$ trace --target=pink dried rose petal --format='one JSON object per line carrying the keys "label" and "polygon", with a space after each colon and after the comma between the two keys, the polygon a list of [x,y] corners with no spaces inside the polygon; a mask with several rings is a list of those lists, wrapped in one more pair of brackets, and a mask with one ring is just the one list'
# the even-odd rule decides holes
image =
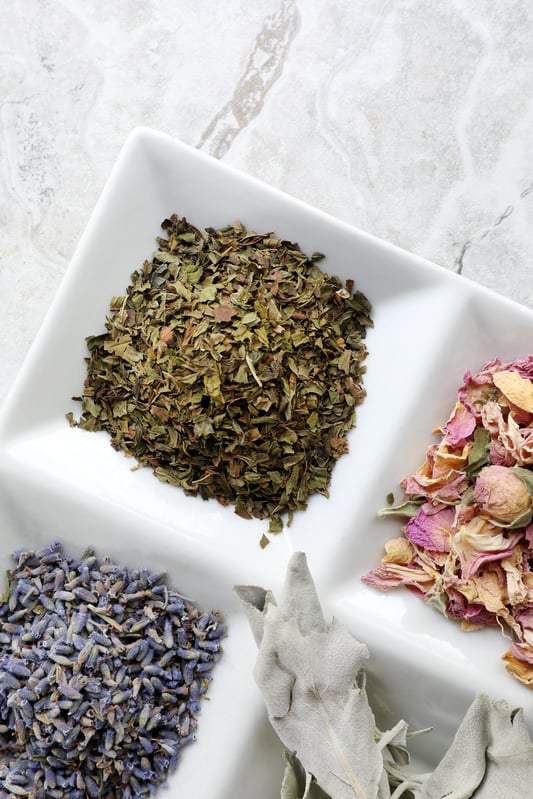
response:
{"label": "pink dried rose petal", "polygon": [[509,452],[499,440],[492,440],[490,444],[488,454],[490,462],[495,465],[508,466],[516,465],[516,460]]}
{"label": "pink dried rose petal", "polygon": [[533,357],[529,356],[524,359],[519,359],[512,362],[503,362],[497,358],[485,364],[482,370],[473,376],[469,370],[464,373],[464,381],[458,392],[458,398],[465,406],[471,412],[479,419],[480,410],[487,401],[496,399],[498,392],[494,383],[493,375],[499,372],[515,370],[523,377],[533,380]]}
{"label": "pink dried rose petal", "polygon": [[384,591],[401,585],[415,587],[424,593],[434,584],[434,578],[424,570],[419,568],[409,567],[393,563],[382,563],[374,569],[370,571],[361,578],[363,582]]}
{"label": "pink dried rose petal", "polygon": [[447,589],[448,601],[446,607],[447,615],[457,619],[467,621],[469,624],[492,625],[497,625],[497,617],[495,613],[489,611],[481,605],[469,602],[460,592],[453,588]]}
{"label": "pink dried rose petal", "polygon": [[498,402],[494,401],[487,401],[481,410],[480,416],[482,425],[493,439],[497,439],[506,427],[506,423],[503,417],[502,409]]}
{"label": "pink dried rose petal", "polygon": [[529,604],[529,605],[514,609],[514,617],[521,627],[533,630],[533,605]]}
{"label": "pink dried rose petal", "polygon": [[454,447],[450,445],[443,439],[438,446],[428,448],[426,455],[426,463],[424,472],[435,478],[447,474],[452,470],[461,471],[467,466],[469,456],[472,446],[472,442],[467,442],[460,447]]}
{"label": "pink dried rose petal", "polygon": [[512,555],[515,546],[521,538],[521,533],[517,532],[508,535],[502,532],[501,528],[494,527],[488,522],[480,517],[475,517],[471,522],[462,526],[457,533],[453,536],[452,543],[454,551],[460,559],[462,579],[467,580],[477,572],[481,566],[492,561],[497,561]]}
{"label": "pink dried rose petal", "polygon": [[414,543],[427,549],[439,552],[450,552],[450,537],[452,532],[455,513],[453,509],[445,507],[438,511],[428,513],[429,503],[425,503],[420,509],[417,515],[409,520],[404,529],[407,537]]}
{"label": "pink dried rose petal", "polygon": [[472,446],[471,442],[460,448],[454,449],[443,441],[439,446],[433,445],[427,448],[425,461],[415,474],[408,477],[400,483],[406,494],[415,496],[420,495],[445,502],[457,502],[468,485],[468,480],[464,471],[468,463],[468,456]]}
{"label": "pink dried rose petal", "polygon": [[533,649],[528,644],[514,643],[510,646],[509,650],[517,659],[528,663],[533,664]]}
{"label": "pink dried rose petal", "polygon": [[520,434],[522,441],[519,451],[518,465],[533,465],[533,427],[530,426],[520,428]]}
{"label": "pink dried rose petal", "polygon": [[533,355],[530,355],[523,359],[517,359],[513,361],[506,365],[506,368],[513,368],[518,371],[521,376],[533,380]]}
{"label": "pink dried rose petal", "polygon": [[461,559],[461,567],[462,577],[467,580],[478,572],[480,568],[485,566],[487,563],[492,562],[500,561],[504,558],[509,557],[513,551],[512,549],[505,550],[494,552],[486,552],[476,556],[472,554],[465,554]]}
{"label": "pink dried rose petal", "polygon": [[451,470],[446,475],[442,475],[436,478],[431,478],[421,474],[414,475],[408,478],[401,484],[407,494],[414,495],[421,495],[446,502],[455,502],[460,500],[461,496],[468,485],[468,483],[463,472],[459,472],[455,470]]}
{"label": "pink dried rose petal", "polygon": [[495,371],[500,371],[506,368],[508,364],[503,364],[498,358],[484,365],[481,371],[474,375],[469,371],[465,371],[463,384],[458,391],[458,399],[479,421],[481,409],[485,403],[496,398],[498,392],[494,385],[492,376]]}
{"label": "pink dried rose petal", "polygon": [[488,402],[481,411],[481,416],[483,425],[491,437],[491,451],[497,453],[498,460],[492,458],[492,462],[497,465],[533,465],[533,427],[521,427],[511,413],[504,419],[501,406],[496,402]]}
{"label": "pink dried rose petal", "polygon": [[362,581],[369,585],[385,590],[403,585],[424,594],[431,590],[440,574],[439,564],[426,551],[420,552],[406,537],[399,537],[387,541],[385,545],[386,553],[383,557],[380,565],[363,576]]}
{"label": "pink dried rose petal", "polygon": [[452,446],[462,446],[475,430],[476,426],[476,418],[461,402],[457,402],[453,411],[450,417],[443,428],[444,436],[447,443]]}

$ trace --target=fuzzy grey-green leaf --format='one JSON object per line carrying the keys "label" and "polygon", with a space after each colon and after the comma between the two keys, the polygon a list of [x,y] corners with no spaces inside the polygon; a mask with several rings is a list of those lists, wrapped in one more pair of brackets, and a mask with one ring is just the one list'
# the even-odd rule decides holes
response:
{"label": "fuzzy grey-green leaf", "polygon": [[269,603],[264,607],[264,624],[255,671],[255,678],[262,692],[271,723],[286,748],[295,753],[307,772],[313,775],[322,789],[335,799],[376,799],[383,771],[383,758],[374,738],[375,720],[367,700],[364,684],[363,666],[368,656],[367,648],[355,640],[345,628],[335,622],[326,626],[304,553],[294,553],[289,564],[287,581],[280,606]]}

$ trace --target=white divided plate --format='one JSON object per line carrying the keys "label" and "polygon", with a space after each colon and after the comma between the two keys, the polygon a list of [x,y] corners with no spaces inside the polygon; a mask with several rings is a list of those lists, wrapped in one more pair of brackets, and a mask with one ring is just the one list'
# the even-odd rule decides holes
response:
{"label": "white divided plate", "polygon": [[[495,356],[507,361],[533,352],[533,313],[472,283],[357,230],[157,132],[139,128],[129,136],[94,211],[58,293],[0,417],[0,569],[9,568],[11,551],[61,540],[67,552],[78,556],[89,545],[127,565],[167,570],[170,585],[193,597],[203,609],[220,608],[230,631],[200,718],[197,741],[186,749],[164,795],[170,798],[188,795],[217,799],[278,798],[282,772],[281,747],[270,730],[252,673],[256,648],[231,590],[234,583],[256,583],[279,592],[290,552],[305,550],[327,615],[334,615],[370,647],[368,691],[382,729],[404,717],[414,729],[434,726],[434,731],[413,740],[413,749],[425,769],[441,758],[475,693],[482,690],[524,708],[530,725],[533,720],[531,693],[507,674],[500,660],[507,644],[496,629],[468,634],[403,589],[385,595],[361,583],[361,575],[378,563],[385,540],[399,533],[398,521],[378,521],[375,515],[402,478],[420,466],[433,430],[448,417],[465,369],[475,371]],[[174,212],[200,227],[217,227],[240,220],[246,227],[298,242],[305,253],[325,252],[324,269],[344,280],[351,277],[372,302],[375,327],[367,335],[366,401],[358,410],[356,427],[349,435],[350,451],[335,466],[329,499],[313,496],[307,511],[295,514],[293,525],[262,551],[258,543],[267,523],[242,519],[218,503],[185,496],[180,489],[158,482],[147,468],[131,472],[132,462],[112,449],[107,435],[70,428],[64,414],[81,410],[70,398],[81,393],[85,374],[85,336],[101,332],[111,296],[123,294],[132,274],[154,250],[161,221]]]}

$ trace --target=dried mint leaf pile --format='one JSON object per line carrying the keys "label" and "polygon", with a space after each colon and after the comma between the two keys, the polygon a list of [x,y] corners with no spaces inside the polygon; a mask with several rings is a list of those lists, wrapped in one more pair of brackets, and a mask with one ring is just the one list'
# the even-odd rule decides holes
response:
{"label": "dried mint leaf pile", "polygon": [[70,422],[88,430],[107,430],[114,446],[151,468],[159,479],[182,487],[186,493],[219,500],[224,505],[232,504],[242,518],[269,518],[271,532],[282,530],[281,516],[306,507],[309,496],[316,492],[327,496],[333,465],[348,448],[346,434],[355,422],[355,409],[365,396],[362,381],[366,329],[372,325],[369,301],[348,282],[346,287],[316,266],[320,253],[309,259],[298,245],[246,230],[241,224],[202,232],[175,214],[161,224],[168,238],[157,238],[159,250],[133,275],[125,296],[113,298],[103,334],[87,338],[90,353],[81,420]]}

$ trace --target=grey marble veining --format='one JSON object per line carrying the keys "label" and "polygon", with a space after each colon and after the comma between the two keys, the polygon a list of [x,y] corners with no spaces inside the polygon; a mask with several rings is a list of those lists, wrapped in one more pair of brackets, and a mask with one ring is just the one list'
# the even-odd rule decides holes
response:
{"label": "grey marble veining", "polygon": [[0,402],[8,391],[43,318],[124,139],[137,124],[159,129],[357,226],[533,307],[533,6],[525,0],[493,4],[487,0],[364,0],[258,0],[254,2],[197,3],[190,0],[127,0],[113,7],[101,1],[3,0],[0,45]]}

